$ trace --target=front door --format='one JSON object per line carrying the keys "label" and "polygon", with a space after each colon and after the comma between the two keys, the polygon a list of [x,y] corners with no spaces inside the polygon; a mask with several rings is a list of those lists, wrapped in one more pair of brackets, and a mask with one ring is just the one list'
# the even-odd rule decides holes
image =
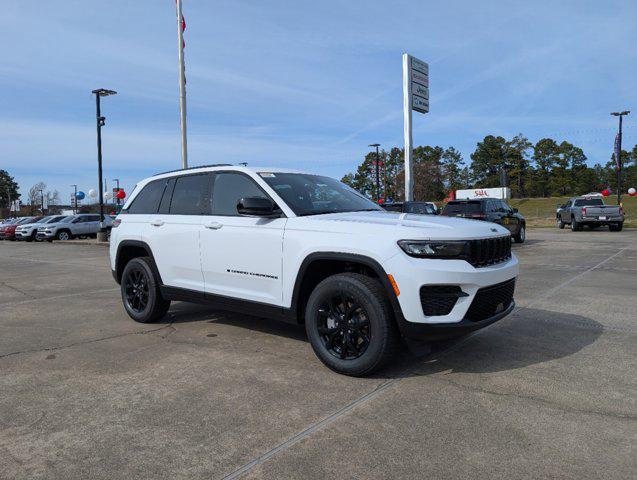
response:
{"label": "front door", "polygon": [[201,234],[201,260],[206,292],[213,294],[277,305],[282,305],[282,250],[284,230],[286,222],[285,218],[268,218],[241,216],[237,213],[236,205],[242,197],[269,197],[248,174],[237,172],[219,172],[214,175],[212,190],[212,214],[204,218]]}

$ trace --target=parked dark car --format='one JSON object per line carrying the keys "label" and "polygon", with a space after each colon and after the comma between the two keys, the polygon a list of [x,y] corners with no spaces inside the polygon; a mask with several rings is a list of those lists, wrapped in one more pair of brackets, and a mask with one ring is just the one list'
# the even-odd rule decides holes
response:
{"label": "parked dark car", "polygon": [[428,214],[432,215],[438,213],[433,202],[409,201],[404,202],[394,202],[388,203],[381,205],[385,210],[393,212],[409,213],[416,214]]}
{"label": "parked dark car", "polygon": [[448,202],[442,211],[442,215],[460,217],[493,222],[502,225],[510,231],[513,238],[517,243],[523,243],[525,239],[526,222],[524,217],[519,213],[517,209],[509,206],[504,200],[487,198],[479,199],[457,200]]}

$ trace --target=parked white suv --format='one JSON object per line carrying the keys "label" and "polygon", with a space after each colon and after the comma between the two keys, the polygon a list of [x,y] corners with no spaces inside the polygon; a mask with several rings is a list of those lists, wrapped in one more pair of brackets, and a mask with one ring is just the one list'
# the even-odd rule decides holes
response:
{"label": "parked white suv", "polygon": [[253,168],[219,165],[169,172],[140,181],[114,222],[111,235],[110,258],[114,278],[120,285],[125,310],[137,322],[153,322],[164,317],[172,300],[207,302],[218,308],[305,324],[309,340],[317,356],[332,370],[351,375],[366,375],[385,364],[400,343],[400,337],[418,341],[428,341],[461,335],[493,323],[511,312],[518,261],[511,252],[510,231],[498,225],[479,221],[443,217],[386,212],[359,193],[332,178],[289,170]]}

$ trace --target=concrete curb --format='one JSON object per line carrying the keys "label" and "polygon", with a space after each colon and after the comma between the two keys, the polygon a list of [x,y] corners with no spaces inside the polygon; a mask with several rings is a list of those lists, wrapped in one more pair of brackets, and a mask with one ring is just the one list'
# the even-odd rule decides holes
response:
{"label": "concrete curb", "polygon": [[64,241],[60,240],[53,240],[52,243],[57,244],[76,245],[80,245],[103,246],[107,247],[111,244],[107,241],[102,242],[92,239],[88,240],[68,240]]}

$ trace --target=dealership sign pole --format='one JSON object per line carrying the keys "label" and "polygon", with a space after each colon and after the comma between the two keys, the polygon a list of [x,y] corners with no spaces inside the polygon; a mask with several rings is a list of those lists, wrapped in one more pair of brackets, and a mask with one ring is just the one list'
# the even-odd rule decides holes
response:
{"label": "dealership sign pole", "polygon": [[429,67],[427,63],[405,53],[403,56],[403,92],[404,96],[403,100],[404,115],[405,169],[405,201],[413,201],[414,179],[413,179],[412,110],[425,114],[429,112]]}
{"label": "dealership sign pole", "polygon": [[185,21],[182,12],[182,0],[176,0],[177,20],[178,42],[179,85],[179,98],[180,116],[181,138],[181,146],[182,168],[188,168],[187,147],[186,109],[186,80],[185,75],[184,46],[183,33],[186,27]]}

